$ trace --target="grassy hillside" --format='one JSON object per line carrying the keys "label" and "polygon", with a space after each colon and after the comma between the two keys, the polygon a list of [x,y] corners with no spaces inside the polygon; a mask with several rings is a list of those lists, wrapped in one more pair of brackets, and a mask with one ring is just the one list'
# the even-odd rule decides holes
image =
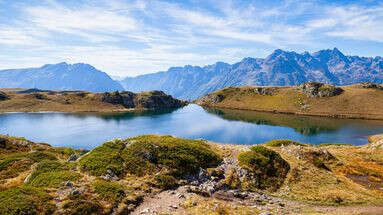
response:
{"label": "grassy hillside", "polygon": [[81,91],[42,91],[34,89],[27,90],[19,89],[0,89],[0,112],[32,112],[47,111],[70,112],[119,112],[137,110],[171,108],[177,108],[185,105],[186,103],[163,93],[159,91],[154,91],[139,93],[124,92],[102,93],[92,93]]}
{"label": "grassy hillside", "polygon": [[222,145],[198,140],[190,140],[167,136],[148,135],[107,142],[89,152],[67,148],[55,148],[45,144],[31,142],[26,139],[0,135],[0,214],[154,214],[259,214],[267,211],[276,214],[381,214],[383,210],[383,148],[380,140],[364,146],[333,145],[313,146],[287,140],[276,140],[257,146]]}
{"label": "grassy hillside", "polygon": [[[250,110],[284,113],[289,113],[309,115],[350,118],[383,119],[383,91],[381,86],[372,86],[361,84],[357,85],[339,87],[326,85],[319,88],[319,94],[314,95],[309,92],[306,92],[299,87],[295,86],[291,87],[232,87],[223,89],[208,95],[195,102],[203,106],[222,108]],[[326,92],[336,92],[334,95]],[[329,90],[325,87],[329,86]],[[335,89],[340,89],[340,92]]]}

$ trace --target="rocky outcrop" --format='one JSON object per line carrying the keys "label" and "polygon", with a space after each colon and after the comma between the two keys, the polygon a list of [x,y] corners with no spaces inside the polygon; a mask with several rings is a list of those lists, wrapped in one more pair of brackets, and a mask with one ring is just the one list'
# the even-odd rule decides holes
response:
{"label": "rocky outcrop", "polygon": [[340,88],[332,85],[320,83],[318,82],[308,82],[297,86],[297,90],[306,94],[311,97],[330,97],[340,95],[343,91],[344,90]]}
{"label": "rocky outcrop", "polygon": [[120,92],[117,91],[112,93],[108,93],[108,92],[101,94],[101,101],[104,102],[123,106],[126,108],[134,108],[151,109],[174,108],[185,106],[187,103],[183,101],[173,98],[172,96],[168,95],[161,91],[155,91],[140,93],[136,94],[131,92],[126,91]]}
{"label": "rocky outcrop", "polygon": [[118,104],[122,105],[127,108],[133,108],[135,107],[134,100],[136,96],[136,94],[126,91],[119,93],[121,92],[115,91],[117,92],[109,93],[107,92],[102,94],[101,96],[101,100],[104,102],[114,104]]}
{"label": "rocky outcrop", "polygon": [[256,93],[260,95],[265,95],[269,96],[274,95],[278,92],[278,88],[274,87],[256,87],[250,91],[254,91],[252,92]]}
{"label": "rocky outcrop", "polygon": [[197,104],[202,105],[211,104],[215,104],[219,103],[225,99],[224,95],[218,94],[211,93],[213,94],[208,94],[208,95],[196,101]]}
{"label": "rocky outcrop", "polygon": [[172,108],[176,108],[184,106],[188,103],[187,102],[176,99],[175,100],[172,96],[168,95],[161,91],[149,91],[151,92],[146,92],[138,94],[134,102],[135,102],[136,107],[140,108],[151,109]]}
{"label": "rocky outcrop", "polygon": [[365,83],[361,83],[356,86],[359,86],[360,88],[371,89],[376,89],[383,90],[383,86],[378,84],[367,82],[363,82]]}
{"label": "rocky outcrop", "polygon": [[5,93],[1,91],[0,92],[0,101],[1,101],[9,99],[9,96]]}

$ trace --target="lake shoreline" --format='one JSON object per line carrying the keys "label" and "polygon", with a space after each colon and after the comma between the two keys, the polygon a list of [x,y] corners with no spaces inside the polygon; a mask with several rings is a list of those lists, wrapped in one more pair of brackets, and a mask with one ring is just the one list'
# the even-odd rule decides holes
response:
{"label": "lake shoreline", "polygon": [[[319,117],[325,118],[340,119],[350,119],[371,120],[383,120],[383,115],[378,114],[380,115],[377,117],[372,117],[361,114],[354,114],[356,115],[350,114],[328,114],[324,113],[322,114],[318,113],[314,113],[294,112],[286,111],[274,110],[254,109],[250,108],[230,107],[201,104],[195,103],[201,107],[212,108],[220,109],[235,110],[252,111],[256,112],[267,113],[284,114],[289,115],[306,116]],[[373,114],[368,114],[371,115],[375,115]]]}

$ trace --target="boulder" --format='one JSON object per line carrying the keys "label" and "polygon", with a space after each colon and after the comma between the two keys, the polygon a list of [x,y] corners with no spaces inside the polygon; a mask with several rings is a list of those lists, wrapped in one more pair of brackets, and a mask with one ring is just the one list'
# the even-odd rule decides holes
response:
{"label": "boulder", "polygon": [[70,155],[67,161],[70,162],[75,161],[80,157],[79,154],[73,154],[71,155]]}

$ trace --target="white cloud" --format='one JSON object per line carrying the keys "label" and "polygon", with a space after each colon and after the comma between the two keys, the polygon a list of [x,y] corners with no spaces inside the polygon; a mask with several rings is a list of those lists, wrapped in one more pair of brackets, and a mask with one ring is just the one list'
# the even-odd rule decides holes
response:
{"label": "white cloud", "polygon": [[[383,42],[383,28],[381,20],[383,19],[383,5],[373,7],[349,6],[337,7],[317,4],[313,1],[303,3],[297,0],[289,0],[277,6],[266,6],[255,3],[240,3],[236,1],[227,1],[211,0],[216,10],[212,11],[195,4],[194,8],[179,4],[160,1],[147,1],[93,0],[85,4],[79,4],[75,7],[67,7],[64,1],[46,0],[44,4],[37,6],[24,4],[20,11],[20,16],[8,23],[0,21],[0,56],[0,61],[8,62],[0,66],[21,67],[63,61],[89,63],[106,72],[116,75],[134,75],[162,70],[172,66],[181,66],[185,64],[203,65],[220,61],[233,62],[247,56],[263,56],[272,49],[279,48],[293,49],[297,47],[309,49],[336,37],[368,41]],[[5,51],[11,46],[12,54]]]}

